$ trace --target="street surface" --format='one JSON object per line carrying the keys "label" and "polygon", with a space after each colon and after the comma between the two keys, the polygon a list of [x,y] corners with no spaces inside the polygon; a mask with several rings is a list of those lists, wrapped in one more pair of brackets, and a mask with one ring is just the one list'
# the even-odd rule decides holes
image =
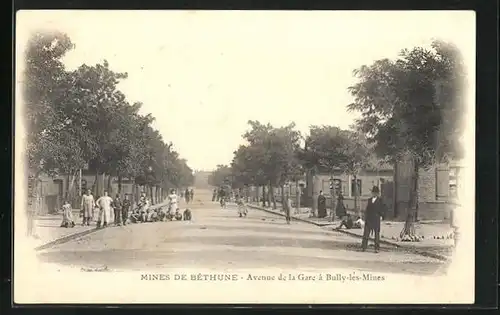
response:
{"label": "street surface", "polygon": [[209,195],[195,197],[195,203],[189,205],[194,217],[191,222],[181,221],[133,224],[117,227],[109,227],[86,236],[45,250],[39,253],[39,257],[42,262],[52,263],[81,268],[97,268],[105,266],[111,270],[149,270],[171,268],[208,268],[216,270],[236,270],[240,268],[264,268],[268,267],[304,270],[323,270],[341,268],[364,271],[394,273],[404,273],[418,275],[443,274],[447,266],[443,262],[382,245],[380,253],[374,253],[371,246],[365,253],[359,250],[361,239],[297,221],[287,225],[284,218],[258,210],[249,209],[247,218],[239,218],[235,205],[229,204],[227,209],[221,209],[217,203],[211,201]]}

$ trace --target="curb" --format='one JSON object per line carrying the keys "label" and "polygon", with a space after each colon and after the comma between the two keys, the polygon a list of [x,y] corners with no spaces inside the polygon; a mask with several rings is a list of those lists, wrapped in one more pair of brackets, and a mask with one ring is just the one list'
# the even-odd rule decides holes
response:
{"label": "curb", "polygon": [[[450,258],[446,256],[438,254],[425,251],[419,250],[416,248],[411,246],[398,244],[393,242],[382,239],[380,239],[380,243],[409,251],[413,253],[418,254],[422,256],[433,258],[443,261],[448,261]],[[360,240],[362,237],[361,235],[344,230],[334,228],[334,229],[331,230],[338,232],[359,238]],[[374,239],[372,238],[368,238],[373,241]]]}
{"label": "curb", "polygon": [[91,229],[78,232],[61,237],[49,242],[39,246],[35,248],[35,251],[38,251],[52,247],[72,240],[92,233],[102,229],[95,228],[91,228]]}
{"label": "curb", "polygon": [[[80,237],[88,235],[97,231],[102,230],[102,228],[99,228],[95,227],[86,230],[66,235],[41,245],[35,247],[35,251],[39,251],[45,249],[58,245],[65,243]],[[151,208],[155,209],[165,205],[166,204],[161,203],[163,204],[157,204],[150,207]]]}
{"label": "curb", "polygon": [[[404,245],[399,244],[386,240],[380,239],[380,243],[394,247],[406,250],[419,255],[436,259],[443,261],[449,261],[450,258],[446,256],[416,249],[415,247]],[[291,217],[292,220],[303,222],[321,227],[332,225],[335,223],[328,224],[323,224],[304,219],[299,218],[292,216]],[[284,217],[284,214],[275,212],[261,207],[249,204],[248,206],[251,208],[263,211]],[[331,230],[338,232],[359,238],[360,240],[362,237],[361,235],[344,230],[334,228]],[[370,240],[374,240],[372,237]]]}
{"label": "curb", "polygon": [[[319,223],[304,219],[293,216],[291,216],[291,219],[297,221],[303,222],[315,225],[321,227],[329,226],[335,224],[333,223]],[[276,215],[284,217],[287,215],[280,213],[253,205],[248,204],[247,206],[251,208],[263,211]]]}

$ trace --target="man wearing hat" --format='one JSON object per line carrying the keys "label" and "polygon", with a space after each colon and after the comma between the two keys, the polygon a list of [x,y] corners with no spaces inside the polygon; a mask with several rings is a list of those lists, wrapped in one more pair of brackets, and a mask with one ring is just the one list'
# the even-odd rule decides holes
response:
{"label": "man wearing hat", "polygon": [[383,202],[379,196],[379,189],[376,185],[372,189],[372,197],[368,201],[367,206],[365,212],[365,223],[363,236],[362,243],[362,250],[365,251],[367,247],[368,243],[369,236],[372,230],[374,232],[375,248],[375,252],[378,252],[380,248],[380,222],[382,217],[384,217],[385,210],[385,206]]}

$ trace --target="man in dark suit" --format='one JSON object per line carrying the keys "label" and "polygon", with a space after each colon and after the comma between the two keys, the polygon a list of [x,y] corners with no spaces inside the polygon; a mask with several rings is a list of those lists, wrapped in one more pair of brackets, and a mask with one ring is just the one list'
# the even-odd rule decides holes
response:
{"label": "man in dark suit", "polygon": [[385,213],[385,206],[383,202],[379,196],[379,189],[376,185],[372,189],[372,196],[369,200],[365,212],[365,223],[362,244],[362,250],[365,251],[367,247],[368,243],[369,236],[373,230],[375,238],[375,252],[378,252],[380,248],[380,222]]}

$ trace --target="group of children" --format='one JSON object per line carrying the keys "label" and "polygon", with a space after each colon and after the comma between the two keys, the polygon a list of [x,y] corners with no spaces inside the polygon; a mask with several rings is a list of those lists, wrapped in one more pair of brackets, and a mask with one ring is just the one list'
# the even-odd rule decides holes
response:
{"label": "group of children", "polygon": [[[151,208],[151,202],[143,191],[136,207],[132,209],[132,205],[128,195],[125,195],[125,199],[121,200],[120,196],[116,195],[115,199],[108,196],[108,192],[106,190],[103,196],[95,200],[89,189],[86,194],[82,196],[80,216],[83,217],[82,226],[89,226],[91,221],[97,221],[97,228],[104,227],[113,222],[115,226],[126,225],[127,222],[136,223],[155,222],[173,218],[187,220],[191,220],[191,211],[187,208],[181,215],[179,211],[177,196],[173,189],[168,197],[168,206],[164,206],[156,208]],[[73,217],[71,204],[66,200],[62,206],[63,214],[63,219],[60,227],[71,228],[75,226],[75,222]]]}

